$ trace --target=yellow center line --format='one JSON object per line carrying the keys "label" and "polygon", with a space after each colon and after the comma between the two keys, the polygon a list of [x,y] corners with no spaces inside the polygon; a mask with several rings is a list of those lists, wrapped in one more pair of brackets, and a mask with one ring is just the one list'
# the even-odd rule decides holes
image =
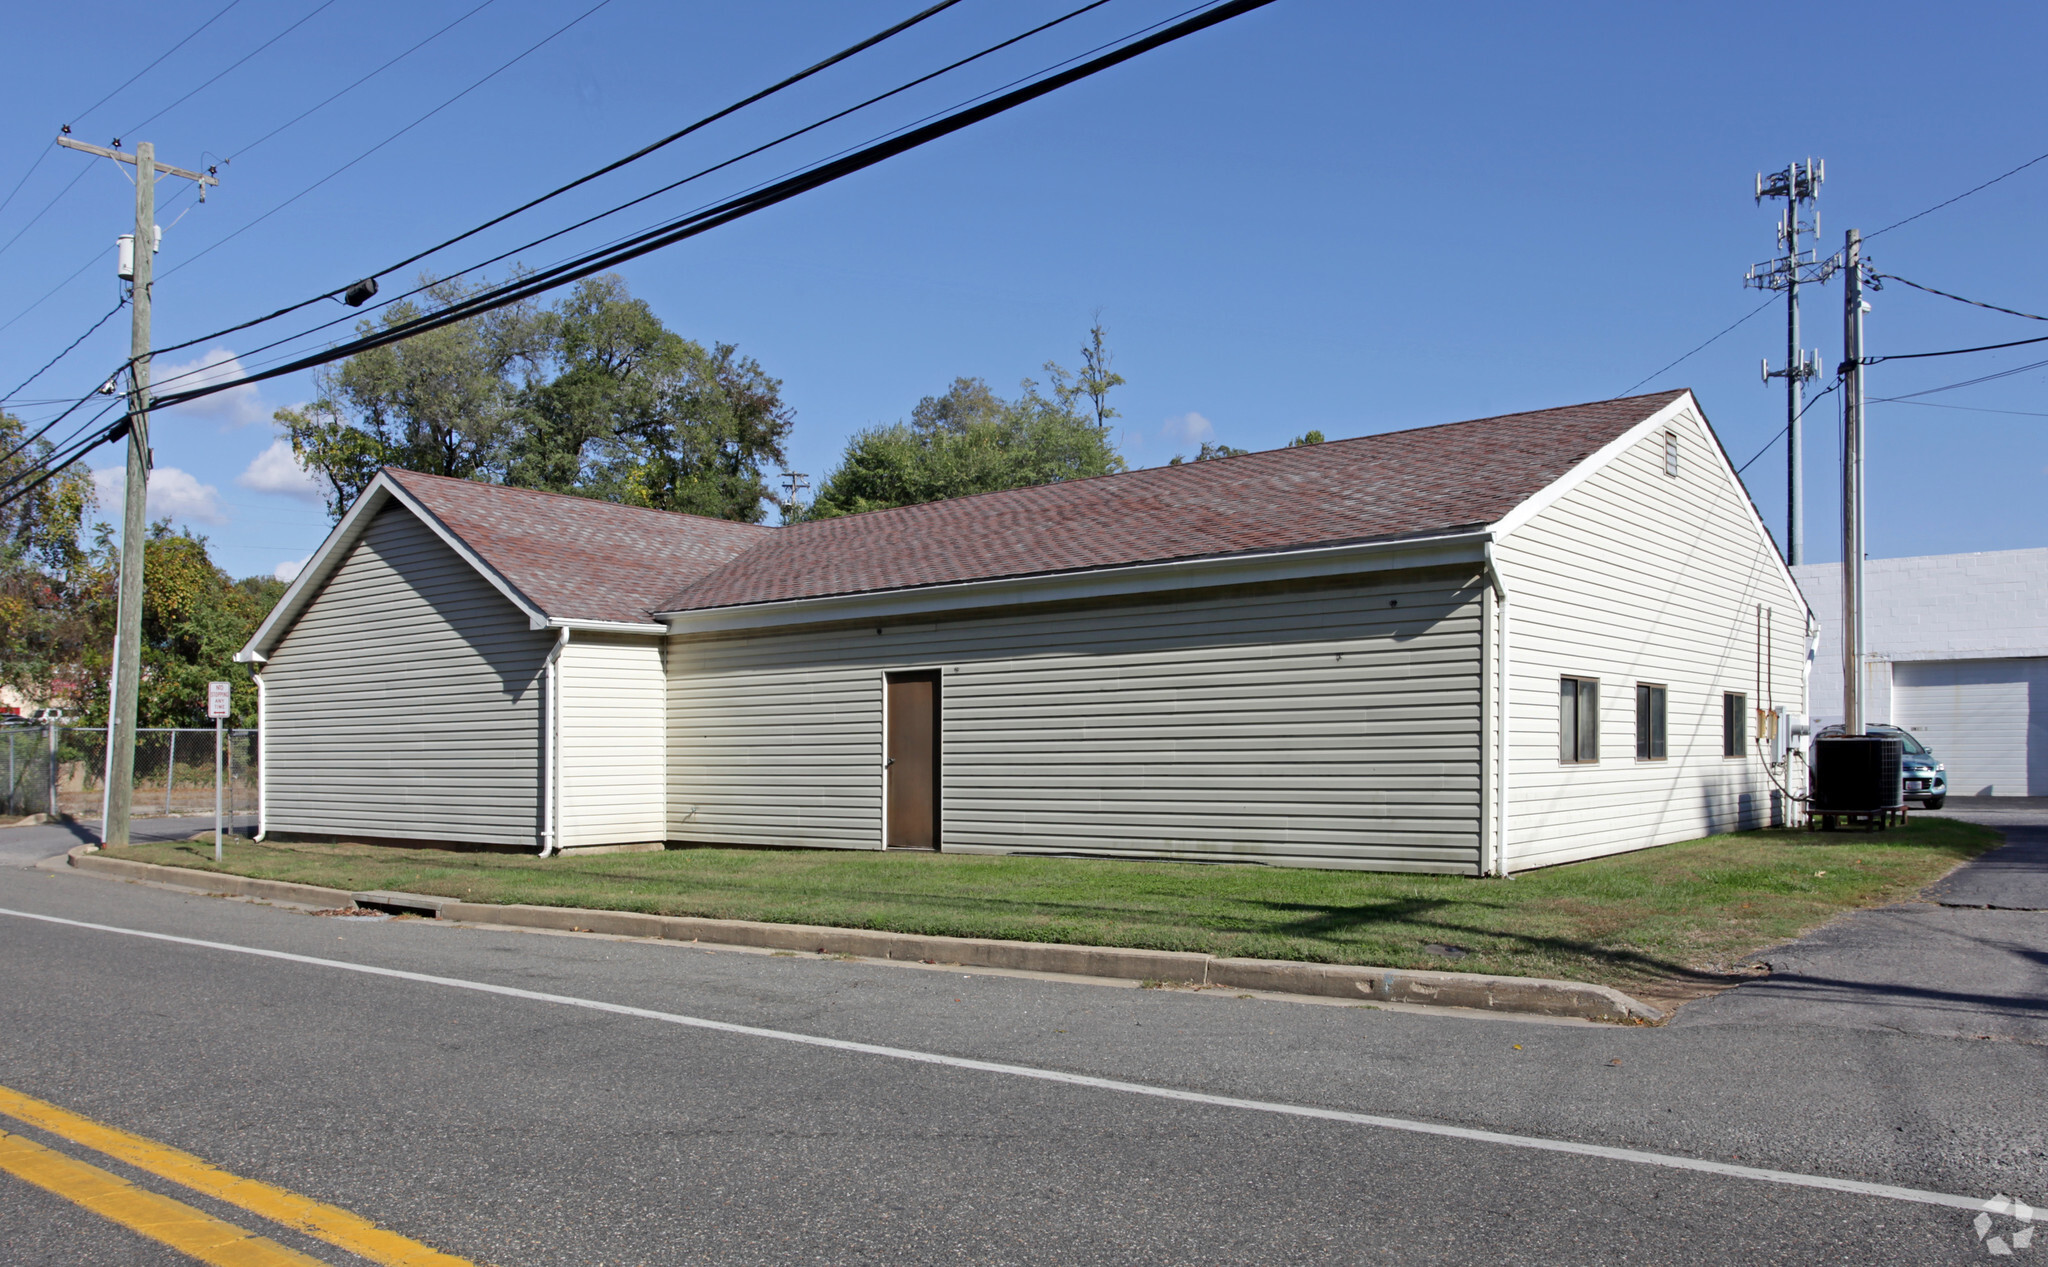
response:
{"label": "yellow center line", "polygon": [[177,1201],[140,1188],[113,1173],[69,1157],[23,1137],[0,1131],[0,1169],[75,1203],[118,1224],[197,1259],[221,1267],[325,1267],[320,1261]]}
{"label": "yellow center line", "polygon": [[192,1154],[101,1123],[5,1087],[0,1087],[0,1113],[14,1118],[191,1189],[239,1207],[272,1222],[298,1230],[386,1267],[471,1267],[468,1260],[441,1252],[384,1228],[349,1211],[275,1186],[234,1175]]}

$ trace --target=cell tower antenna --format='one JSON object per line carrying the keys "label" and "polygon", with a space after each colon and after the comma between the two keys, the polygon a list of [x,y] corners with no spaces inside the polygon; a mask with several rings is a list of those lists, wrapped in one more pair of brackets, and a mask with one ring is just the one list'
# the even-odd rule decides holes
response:
{"label": "cell tower antenna", "polygon": [[[1801,248],[1802,238],[1819,233],[1818,194],[1825,177],[1825,164],[1809,157],[1804,163],[1792,162],[1783,171],[1756,175],[1754,200],[1785,199],[1785,208],[1776,229],[1781,255],[1751,267],[1745,279],[1745,287],[1784,292],[1787,298],[1787,355],[1783,369],[1772,371],[1765,360],[1762,375],[1766,386],[1773,377],[1787,380],[1787,519],[1784,543],[1788,565],[1804,562],[1802,398],[1805,381],[1819,375],[1820,351],[1809,352],[1801,346],[1799,315],[1799,286],[1826,282],[1839,267],[1838,257],[1818,258],[1813,248]],[[1811,221],[1801,222],[1802,208],[1811,208]]]}

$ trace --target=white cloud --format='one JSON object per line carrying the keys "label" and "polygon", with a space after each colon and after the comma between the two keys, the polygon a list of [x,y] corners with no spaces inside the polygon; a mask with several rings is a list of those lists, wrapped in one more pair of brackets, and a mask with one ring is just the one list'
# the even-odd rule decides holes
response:
{"label": "white cloud", "polygon": [[326,487],[299,463],[288,441],[279,437],[236,477],[236,484],[252,491],[281,495],[318,503],[325,500]]}
{"label": "white cloud", "polygon": [[[212,525],[226,524],[227,517],[215,486],[202,483],[189,473],[174,467],[157,467],[149,475],[147,503],[149,518],[167,517]],[[93,479],[102,507],[117,511],[125,497],[125,467],[113,467],[93,470]]]}
{"label": "white cloud", "polygon": [[[167,395],[242,378],[246,372],[233,351],[216,346],[189,362],[161,362],[152,365],[151,380],[153,394]],[[270,419],[271,412],[263,403],[255,384],[245,384],[174,408],[189,416],[213,418],[231,429]]]}
{"label": "white cloud", "polygon": [[309,561],[310,557],[297,560],[288,560],[279,564],[274,571],[273,575],[277,580],[288,583],[295,579]]}
{"label": "white cloud", "polygon": [[1215,433],[1212,423],[1200,413],[1191,411],[1165,420],[1158,434],[1160,438],[1171,444],[1196,445],[1213,437]]}

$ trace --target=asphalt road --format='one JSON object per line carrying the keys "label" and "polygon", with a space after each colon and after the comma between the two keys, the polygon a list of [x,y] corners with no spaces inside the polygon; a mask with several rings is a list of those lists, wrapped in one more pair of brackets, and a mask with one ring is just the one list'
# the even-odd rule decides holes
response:
{"label": "asphalt road", "polygon": [[[31,868],[38,846],[0,834],[0,908],[308,957],[304,963],[0,914],[0,1085],[187,1150],[231,1171],[339,1205],[478,1263],[1933,1263],[1990,1261],[1967,1210],[1603,1157],[1143,1093],[1163,1090],[1474,1128],[1536,1141],[1594,1145],[1983,1198],[2002,1192],[2048,1201],[2048,1042],[2038,1026],[2048,913],[1958,909],[1957,918],[2013,918],[1996,953],[2034,967],[1933,1008],[1872,986],[1846,1000],[1806,1001],[1750,986],[1689,1005],[1669,1027],[1628,1029],[1298,1003],[580,937],[326,917]],[[0,1174],[0,1260],[12,1264],[190,1261],[25,1183]],[[2,1118],[0,1124],[333,1263],[363,1261]],[[1869,944],[1794,947],[1809,974],[1838,977],[1923,935],[1891,929]],[[770,1031],[744,1034],[451,985],[500,986]],[[912,1058],[922,1054],[1132,1083],[1123,1090]],[[1961,1019],[2003,1010],[2012,1027],[1981,1039]],[[448,982],[370,975],[335,965],[396,969]],[[791,1041],[791,1035],[887,1048],[869,1052]]]}

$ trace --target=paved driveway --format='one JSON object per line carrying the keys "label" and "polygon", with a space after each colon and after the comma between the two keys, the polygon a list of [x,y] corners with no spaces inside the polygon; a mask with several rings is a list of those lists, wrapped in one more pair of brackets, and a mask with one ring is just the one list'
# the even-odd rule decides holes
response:
{"label": "paved driveway", "polygon": [[[100,838],[98,823],[73,822],[0,829],[0,864],[30,863],[58,855],[80,844],[97,844]],[[200,831],[213,829],[213,818],[209,815],[133,819],[130,838],[138,842],[185,839]],[[253,817],[227,820],[229,829],[253,830]]]}
{"label": "paved driveway", "polygon": [[1952,798],[1942,815],[1995,826],[2009,842],[1931,887],[1921,901],[1853,914],[1806,938],[1761,956],[1772,968],[1771,976],[1684,1008],[1673,1024],[1680,1027],[1776,1023],[1821,1024],[1982,1040],[2015,1040],[2048,1044],[2048,798]]}

